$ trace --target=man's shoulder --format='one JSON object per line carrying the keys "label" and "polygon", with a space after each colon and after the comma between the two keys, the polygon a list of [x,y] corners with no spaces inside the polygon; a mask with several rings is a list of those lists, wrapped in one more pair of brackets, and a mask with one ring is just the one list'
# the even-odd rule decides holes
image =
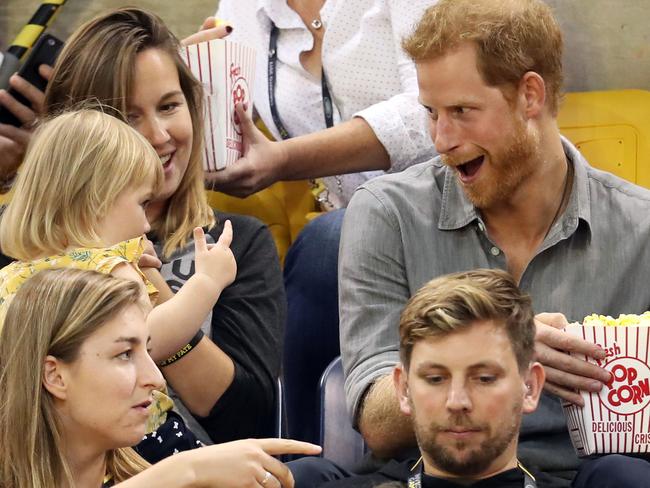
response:
{"label": "man's shoulder", "polygon": [[438,157],[419,163],[411,166],[399,172],[385,174],[372,179],[364,183],[361,188],[375,189],[379,190],[386,187],[391,187],[395,185],[412,186],[432,184],[436,177],[444,171],[444,166]]}
{"label": "man's shoulder", "polygon": [[612,231],[621,233],[645,234],[650,231],[650,190],[632,183],[613,174],[588,166],[587,171],[590,211],[592,218],[591,224]]}
{"label": "man's shoulder", "polygon": [[578,193],[581,205],[584,210],[588,208],[591,215],[599,217],[595,220],[605,223],[609,220],[616,219],[621,213],[628,214],[636,212],[650,215],[650,190],[637,185],[616,175],[593,166],[577,147],[563,137],[563,143],[567,157],[573,161],[581,182],[583,177],[585,182],[580,184]]}
{"label": "man's shoulder", "polygon": [[442,194],[445,174],[445,169],[438,157],[430,160],[414,165],[400,172],[382,175],[366,182],[357,189],[356,193],[370,193],[378,200],[384,203],[400,206],[400,202],[410,205],[416,205],[424,199],[430,200],[435,193]]}
{"label": "man's shoulder", "polygon": [[619,199],[625,202],[632,201],[637,201],[641,204],[650,205],[650,189],[642,187],[609,172],[598,169],[588,165],[587,170],[587,174],[589,182],[590,190],[610,195],[613,199]]}

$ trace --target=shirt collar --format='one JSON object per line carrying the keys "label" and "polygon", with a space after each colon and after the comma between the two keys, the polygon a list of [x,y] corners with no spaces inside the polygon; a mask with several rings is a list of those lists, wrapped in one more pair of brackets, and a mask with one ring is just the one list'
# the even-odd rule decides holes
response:
{"label": "shirt collar", "polygon": [[[591,226],[591,218],[589,192],[589,180],[587,172],[588,163],[576,148],[565,138],[561,136],[562,145],[566,156],[569,163],[573,164],[574,170],[574,178],[570,198],[565,211],[562,216],[562,221],[575,228],[581,219]],[[469,200],[458,182],[453,170],[446,167],[444,174],[444,181],[442,197],[442,205],[438,225],[439,230],[457,230],[464,227],[474,221],[480,219],[479,213]],[[441,158],[437,157],[434,164],[443,165]]]}
{"label": "shirt collar", "polygon": [[517,467],[503,472],[486,479],[477,480],[471,485],[461,485],[449,479],[440,478],[423,473],[422,478],[422,488],[458,488],[462,486],[474,486],[474,485],[495,487],[504,485],[511,486],[514,482],[520,487],[523,480],[523,474]]}

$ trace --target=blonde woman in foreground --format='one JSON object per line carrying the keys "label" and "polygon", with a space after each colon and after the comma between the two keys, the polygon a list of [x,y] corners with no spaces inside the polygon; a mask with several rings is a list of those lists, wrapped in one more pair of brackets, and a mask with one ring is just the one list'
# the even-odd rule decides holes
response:
{"label": "blonde woman in foreground", "polygon": [[0,339],[0,446],[0,487],[5,488],[95,488],[112,486],[129,487],[191,487],[218,486],[222,488],[262,485],[266,488],[293,487],[293,479],[286,466],[271,456],[286,453],[318,454],[321,448],[308,443],[278,439],[244,440],[207,447],[181,453],[150,466],[129,447],[137,443],[144,434],[152,392],[163,384],[163,378],[148,353],[149,332],[137,282],[97,272],[73,269],[40,271],[19,290],[9,308]]}

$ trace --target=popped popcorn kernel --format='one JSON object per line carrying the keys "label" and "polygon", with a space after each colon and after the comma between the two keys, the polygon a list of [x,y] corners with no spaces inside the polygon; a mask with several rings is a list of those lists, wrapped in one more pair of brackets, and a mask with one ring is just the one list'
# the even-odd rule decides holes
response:
{"label": "popped popcorn kernel", "polygon": [[596,314],[592,314],[584,318],[583,323],[584,326],[620,326],[624,327],[629,326],[650,326],[650,311],[647,311],[640,315],[634,314],[621,314],[616,319],[610,316]]}

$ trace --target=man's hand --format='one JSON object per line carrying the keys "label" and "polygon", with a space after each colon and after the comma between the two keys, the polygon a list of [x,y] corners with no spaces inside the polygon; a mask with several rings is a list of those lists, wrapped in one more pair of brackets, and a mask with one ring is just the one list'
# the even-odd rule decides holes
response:
{"label": "man's hand", "polygon": [[610,378],[610,373],[602,368],[583,360],[570,356],[568,352],[583,354],[594,359],[605,359],[605,351],[597,345],[568,334],[562,330],[568,323],[564,315],[557,313],[542,313],[535,316],[536,334],[535,359],[543,365],[546,373],[546,380],[544,388],[549,392],[565,400],[580,406],[585,406],[578,390],[594,392],[598,392]]}
{"label": "man's hand", "polygon": [[[18,75],[13,75],[9,81],[11,87],[30,101],[32,108],[24,105],[18,101],[5,90],[0,90],[0,104],[16,116],[23,125],[19,128],[5,124],[0,124],[0,176],[10,177],[22,163],[31,134],[39,116],[43,114],[44,108],[44,93]],[[39,68],[39,74],[49,81],[52,73],[52,67],[42,64]]]}
{"label": "man's hand", "polygon": [[2,180],[8,180],[17,170],[24,158],[27,145],[30,139],[31,133],[29,130],[15,127],[7,124],[0,124],[0,175]]}
{"label": "man's hand", "polygon": [[242,129],[243,145],[243,156],[237,161],[226,169],[206,174],[207,186],[215,190],[242,198],[250,195],[269,186],[279,180],[281,169],[288,159],[282,143],[269,141],[266,137],[255,125],[240,103],[235,108],[240,121],[240,125]]}
{"label": "man's hand", "polygon": [[[23,125],[33,125],[38,116],[42,115],[44,111],[44,104],[45,96],[43,92],[33,85],[15,73],[9,80],[10,87],[25,97],[31,104],[31,108],[20,103],[5,90],[0,90],[0,102],[16,116],[20,120]],[[39,74],[44,78],[49,81],[53,71],[52,67],[43,64],[39,66]]]}
{"label": "man's hand", "polygon": [[214,39],[222,39],[232,32],[233,28],[228,23],[218,20],[213,17],[207,17],[204,21],[199,31],[189,36],[181,41],[182,46],[186,46]]}

